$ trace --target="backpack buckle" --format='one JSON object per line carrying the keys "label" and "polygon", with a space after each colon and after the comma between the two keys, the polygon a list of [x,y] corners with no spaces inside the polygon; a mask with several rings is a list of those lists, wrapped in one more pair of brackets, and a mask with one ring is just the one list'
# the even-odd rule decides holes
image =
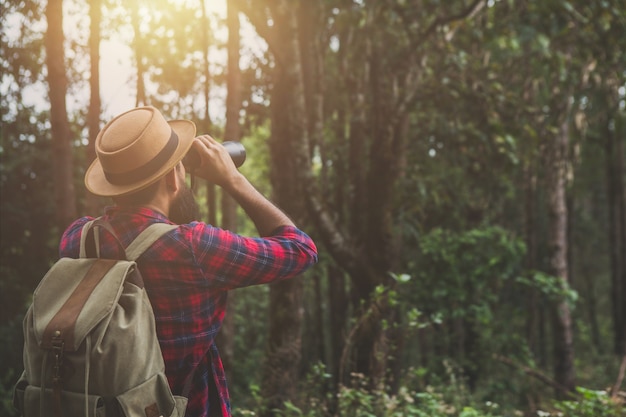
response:
{"label": "backpack buckle", "polygon": [[54,416],[59,417],[63,416],[61,405],[61,391],[62,387],[61,368],[63,364],[64,341],[61,337],[61,330],[56,330],[53,335],[51,341],[51,345],[54,356],[53,374],[52,378],[53,386],[53,402]]}
{"label": "backpack buckle", "polygon": [[53,377],[53,381],[55,384],[60,384],[61,380],[61,368],[63,363],[64,341],[61,337],[61,333],[58,329],[57,331],[55,331],[51,341],[52,351],[54,355],[54,360],[55,360],[53,368],[54,372]]}

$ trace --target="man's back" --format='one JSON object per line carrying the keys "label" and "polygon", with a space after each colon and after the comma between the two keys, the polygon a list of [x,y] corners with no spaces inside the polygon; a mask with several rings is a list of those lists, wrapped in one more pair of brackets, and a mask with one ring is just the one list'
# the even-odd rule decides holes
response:
{"label": "man's back", "polygon": [[[307,235],[293,227],[278,228],[276,235],[265,238],[247,238],[198,222],[194,222],[169,232],[149,248],[138,260],[138,265],[144,279],[147,292],[153,307],[157,324],[157,332],[164,358],[168,379],[174,393],[181,394],[188,376],[194,374],[187,416],[215,415],[216,401],[208,398],[219,394],[221,415],[230,416],[230,404],[223,366],[214,342],[225,313],[227,290],[291,278],[310,266],[316,259],[315,246]],[[155,222],[170,222],[164,215],[146,208],[119,208],[108,208],[104,218],[111,223],[122,244],[126,246],[145,228]],[[81,218],[71,225],[63,236],[60,246],[60,256],[77,257],[81,227],[91,218]],[[117,245],[109,234],[101,235],[101,256],[119,258]],[[211,414],[206,409],[210,402]]]}

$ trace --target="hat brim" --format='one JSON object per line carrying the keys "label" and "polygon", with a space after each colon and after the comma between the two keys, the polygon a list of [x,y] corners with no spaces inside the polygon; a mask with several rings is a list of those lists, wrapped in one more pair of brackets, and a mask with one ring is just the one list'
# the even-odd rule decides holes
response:
{"label": "hat brim", "polygon": [[123,185],[113,184],[108,181],[98,158],[89,167],[85,175],[85,187],[92,193],[99,196],[112,197],[127,195],[147,187],[160,179],[177,165],[182,160],[189,150],[192,144],[196,134],[196,128],[194,123],[188,120],[172,120],[167,122],[177,135],[179,139],[177,147],[166,163],[154,173],[148,177],[139,181]]}

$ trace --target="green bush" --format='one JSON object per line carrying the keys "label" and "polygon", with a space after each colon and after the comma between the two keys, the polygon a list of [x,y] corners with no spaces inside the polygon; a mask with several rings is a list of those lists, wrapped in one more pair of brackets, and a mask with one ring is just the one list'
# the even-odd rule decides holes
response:
{"label": "green bush", "polygon": [[[353,374],[350,386],[341,386],[335,394],[330,394],[320,389],[331,376],[326,371],[324,365],[318,363],[308,376],[301,392],[301,400],[296,404],[289,402],[285,403],[283,409],[274,411],[274,416],[279,417],[505,417],[497,413],[498,405],[490,402],[485,403],[482,410],[471,404],[452,404],[444,398],[443,390],[438,390],[432,387],[428,387],[423,391],[419,392],[406,386],[401,387],[397,394],[392,395],[383,389],[372,390],[368,388],[368,380],[363,374]],[[259,411],[234,409],[233,417],[257,416]],[[260,411],[262,406],[262,399],[256,397]]]}
{"label": "green bush", "polygon": [[[626,417],[626,410],[623,406],[612,401],[606,391],[596,391],[580,387],[576,400],[560,401],[552,401],[542,410],[533,411],[530,415],[528,410],[505,409],[495,402],[480,400],[468,394],[466,388],[457,385],[464,385],[459,381],[449,381],[449,383],[436,386],[428,386],[422,390],[412,389],[410,381],[406,381],[396,394],[392,395],[382,389],[372,390],[368,388],[367,378],[360,374],[353,374],[350,386],[341,386],[335,394],[320,389],[331,376],[326,371],[324,365],[318,364],[313,368],[301,390],[301,399],[294,402],[286,402],[282,410],[274,410],[274,417],[518,417],[525,416],[548,417]],[[233,410],[233,417],[244,417],[258,416],[262,407],[262,399],[256,394],[257,410]],[[258,395],[258,386],[255,391]]]}
{"label": "green bush", "polygon": [[580,387],[576,389],[580,396],[578,400],[557,401],[554,404],[555,411],[549,412],[539,411],[537,416],[544,417],[622,417],[626,416],[626,408],[622,405],[613,402],[606,391],[596,391]]}

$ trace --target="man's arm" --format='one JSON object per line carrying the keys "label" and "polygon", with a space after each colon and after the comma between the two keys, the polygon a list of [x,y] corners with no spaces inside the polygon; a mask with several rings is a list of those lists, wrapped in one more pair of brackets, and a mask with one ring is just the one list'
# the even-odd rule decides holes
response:
{"label": "man's arm", "polygon": [[268,236],[280,226],[295,226],[291,219],[271,202],[267,199],[241,174],[240,174],[223,187],[244,210],[254,223],[258,231],[261,236]]}

